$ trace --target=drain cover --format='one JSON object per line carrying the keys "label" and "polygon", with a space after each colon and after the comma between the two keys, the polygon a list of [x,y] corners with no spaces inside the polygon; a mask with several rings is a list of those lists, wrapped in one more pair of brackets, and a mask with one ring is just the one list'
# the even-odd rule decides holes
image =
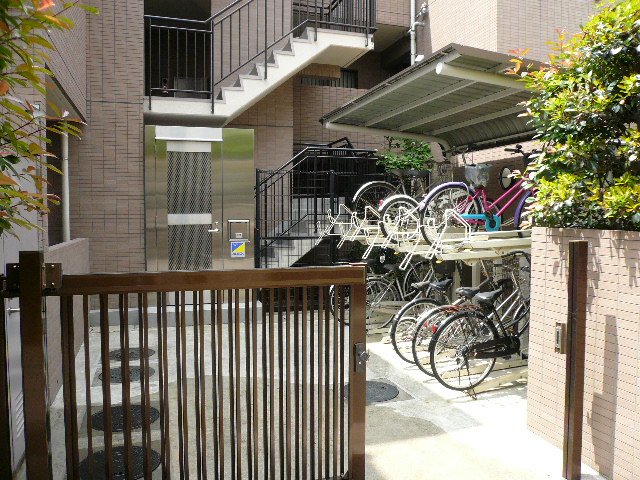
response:
{"label": "drain cover", "polygon": [[[111,408],[112,418],[112,432],[120,432],[124,431],[124,418],[123,414],[124,410],[123,406],[115,406]],[[142,406],[138,404],[131,405],[130,411],[131,417],[131,427],[133,430],[142,428],[143,411]],[[92,425],[94,429],[102,431],[104,430],[104,412],[101,411],[92,415]],[[156,408],[150,407],[150,422],[152,423],[158,420],[160,413]]]}
{"label": "drain cover", "polygon": [[[391,384],[378,381],[366,381],[366,403],[374,403],[385,402],[393,399],[399,395],[399,391],[398,388]],[[348,384],[345,390],[345,397],[348,398],[349,396]]]}
{"label": "drain cover", "polygon": [[[121,367],[118,367],[110,369],[110,381],[113,383],[118,384],[122,383]],[[136,382],[140,381],[141,375],[141,368],[137,366],[133,366],[129,368],[130,372],[130,382]],[[155,370],[150,367],[149,370],[149,378],[155,374]],[[99,373],[99,379],[102,380],[103,378],[103,373]]]}
{"label": "drain cover", "polygon": [[[106,466],[105,463],[106,459],[104,451],[99,451],[92,454],[93,462],[93,472],[89,472],[88,457],[80,462],[80,477],[84,480],[107,480]],[[113,480],[124,480],[126,477],[126,469],[125,464],[126,450],[124,446],[113,447],[113,453],[111,458],[113,467]],[[141,479],[144,475],[144,448],[137,446],[133,446],[132,451],[133,463],[132,467],[133,479]],[[154,470],[160,465],[160,455],[156,451],[152,450],[150,455],[151,469]]]}
{"label": "drain cover", "polygon": [[[129,361],[135,361],[140,360],[141,356],[141,349],[137,347],[132,347],[134,348],[129,348]],[[121,361],[123,354],[124,349],[116,349],[109,352],[109,356],[110,360],[115,361]],[[149,348],[147,349],[148,355],[146,356],[150,357],[155,354],[155,350]]]}

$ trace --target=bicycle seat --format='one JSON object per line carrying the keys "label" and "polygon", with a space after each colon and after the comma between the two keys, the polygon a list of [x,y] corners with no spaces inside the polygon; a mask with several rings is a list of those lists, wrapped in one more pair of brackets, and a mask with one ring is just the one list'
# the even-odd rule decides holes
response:
{"label": "bicycle seat", "polygon": [[467,299],[471,299],[480,292],[481,288],[479,287],[459,287],[455,292],[458,296],[463,297]]}
{"label": "bicycle seat", "polygon": [[427,281],[423,282],[411,283],[411,288],[416,291],[422,292],[426,291],[429,287],[430,286],[430,282]]}
{"label": "bicycle seat", "polygon": [[443,292],[447,291],[453,282],[453,278],[449,278],[438,282],[432,282],[429,284],[431,288]]}
{"label": "bicycle seat", "polygon": [[385,264],[383,267],[385,271],[390,272],[398,272],[400,269],[400,265],[398,264]]}
{"label": "bicycle seat", "polygon": [[483,307],[492,307],[496,300],[503,292],[504,288],[499,288],[499,289],[491,291],[479,293],[475,296],[475,300]]}
{"label": "bicycle seat", "polygon": [[378,260],[376,259],[365,259],[364,262],[367,266],[372,267],[377,264],[378,264]]}

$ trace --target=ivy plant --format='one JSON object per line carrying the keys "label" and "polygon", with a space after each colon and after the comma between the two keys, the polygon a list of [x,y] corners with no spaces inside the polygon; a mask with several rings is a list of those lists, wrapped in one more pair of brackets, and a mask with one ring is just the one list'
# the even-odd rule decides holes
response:
{"label": "ivy plant", "polygon": [[57,202],[56,198],[46,194],[46,168],[61,173],[46,161],[51,155],[45,147],[49,142],[46,133],[78,135],[80,131],[80,120],[71,118],[66,111],[61,112],[54,106],[50,107],[56,114],[48,117],[45,105],[35,105],[20,95],[29,91],[46,97],[47,82],[52,72],[45,67],[49,59],[47,52],[55,49],[50,41],[48,32],[52,30],[70,30],[74,23],[63,15],[70,9],[80,7],[97,14],[94,8],[81,5],[78,1],[60,2],[57,6],[53,0],[0,0],[0,110],[2,114],[0,121],[0,236],[7,233],[15,235],[15,227],[38,228],[25,213],[34,211],[44,215],[49,211],[48,202]]}
{"label": "ivy plant", "polygon": [[569,39],[562,33],[548,62],[536,70],[522,63],[525,52],[519,52],[512,73],[519,75],[537,94],[526,103],[527,114],[536,131],[536,138],[545,146],[528,168],[529,183],[535,190],[535,202],[529,207],[532,221],[539,226],[605,229],[640,230],[640,86],[640,0],[606,1],[598,5],[598,11],[582,29],[580,33]]}
{"label": "ivy plant", "polygon": [[434,157],[431,151],[431,147],[429,143],[410,139],[394,137],[385,137],[386,142],[384,150],[379,157],[378,164],[383,165],[385,170],[398,169],[431,170],[434,163]]}

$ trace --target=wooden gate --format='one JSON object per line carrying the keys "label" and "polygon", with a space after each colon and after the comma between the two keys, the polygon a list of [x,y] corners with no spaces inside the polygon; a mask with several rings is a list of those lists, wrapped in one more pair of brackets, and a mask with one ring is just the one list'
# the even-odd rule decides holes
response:
{"label": "wooden gate", "polygon": [[[363,266],[265,270],[63,275],[56,264],[43,264],[41,252],[21,252],[20,264],[8,265],[4,297],[20,297],[27,478],[116,479],[152,478],[197,479],[364,478],[365,370],[364,366],[365,324],[365,272]],[[9,465],[8,423],[0,420],[0,476],[6,478],[1,466]],[[47,368],[61,361],[63,382],[59,391],[47,382]],[[59,311],[51,303],[59,303],[60,338],[56,341],[46,335]]]}

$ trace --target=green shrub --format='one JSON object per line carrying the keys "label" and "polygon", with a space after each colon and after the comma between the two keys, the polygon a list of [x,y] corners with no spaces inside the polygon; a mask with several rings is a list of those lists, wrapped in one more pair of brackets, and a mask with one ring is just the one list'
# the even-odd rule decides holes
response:
{"label": "green shrub", "polygon": [[549,63],[534,71],[522,64],[522,57],[516,58],[513,71],[524,79],[530,88],[537,90],[539,94],[526,103],[527,112],[537,133],[536,137],[544,146],[543,151],[528,168],[531,185],[536,189],[536,201],[530,208],[532,221],[539,226],[609,229],[640,230],[640,96],[640,0],[625,0],[618,2],[606,2],[598,6],[600,12],[593,16],[580,33],[566,42],[562,34]]}
{"label": "green shrub", "polygon": [[385,137],[386,141],[385,149],[380,155],[378,163],[385,166],[385,170],[398,169],[431,170],[434,162],[434,158],[429,143],[416,140],[394,137]]}

